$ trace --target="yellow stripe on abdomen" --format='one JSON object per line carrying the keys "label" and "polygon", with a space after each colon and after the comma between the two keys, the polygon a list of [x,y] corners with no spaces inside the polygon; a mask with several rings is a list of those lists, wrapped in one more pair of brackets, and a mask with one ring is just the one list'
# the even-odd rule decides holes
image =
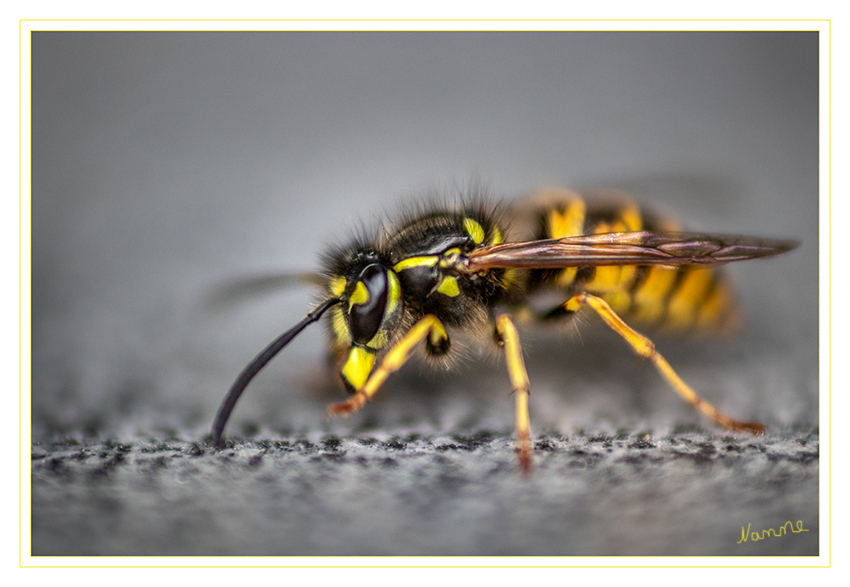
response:
{"label": "yellow stripe on abdomen", "polygon": [[[553,209],[549,212],[548,219],[549,238],[558,239],[583,234],[586,214],[586,207],[584,201],[579,198],[571,198],[562,212],[557,209]],[[563,287],[567,287],[572,284],[575,279],[577,268],[572,267],[563,269],[556,279],[556,285]]]}
{"label": "yellow stripe on abdomen", "polygon": [[678,271],[665,269],[657,267],[647,267],[647,274],[632,295],[632,308],[631,312],[638,321],[649,324],[657,324],[662,320],[665,314],[667,297],[676,280]]}
{"label": "yellow stripe on abdomen", "polygon": [[698,313],[706,297],[712,287],[714,276],[713,271],[705,269],[683,271],[680,279],[668,302],[667,309],[667,314],[664,326],[675,331],[684,331],[690,329],[694,324]]}
{"label": "yellow stripe on abdomen", "polygon": [[[586,282],[583,289],[591,293],[596,293],[601,295],[615,311],[620,312],[628,310],[631,304],[631,297],[628,292],[637,277],[637,266],[610,266],[608,267],[597,267],[592,278]],[[589,229],[589,234],[594,234],[641,231],[643,226],[640,208],[634,202],[626,202],[617,207],[615,217],[607,221],[601,221],[594,223],[592,217],[588,219]]]}
{"label": "yellow stripe on abdomen", "polygon": [[740,326],[741,314],[731,285],[724,281],[715,281],[714,286],[699,308],[694,327],[697,332],[707,332],[732,333]]}

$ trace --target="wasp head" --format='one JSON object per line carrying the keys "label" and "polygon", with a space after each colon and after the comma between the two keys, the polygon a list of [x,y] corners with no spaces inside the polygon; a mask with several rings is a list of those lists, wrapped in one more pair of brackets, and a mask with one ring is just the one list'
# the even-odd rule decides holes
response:
{"label": "wasp head", "polygon": [[393,338],[400,325],[404,308],[401,286],[397,275],[374,249],[358,247],[335,255],[331,258],[329,288],[331,295],[341,298],[340,303],[331,312],[331,333],[335,354],[343,355],[340,371],[344,385],[352,392],[364,384],[375,363],[375,359]]}

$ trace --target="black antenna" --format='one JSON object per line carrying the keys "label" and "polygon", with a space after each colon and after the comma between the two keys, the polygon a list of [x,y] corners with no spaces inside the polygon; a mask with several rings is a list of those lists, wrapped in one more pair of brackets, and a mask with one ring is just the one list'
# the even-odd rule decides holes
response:
{"label": "black antenna", "polygon": [[317,320],[331,307],[340,302],[340,298],[335,297],[326,300],[308,314],[303,320],[269,344],[252,362],[245,367],[229,390],[218,411],[212,430],[213,439],[216,445],[220,445],[223,431],[236,403],[249,383],[268,362],[273,358],[306,327]]}

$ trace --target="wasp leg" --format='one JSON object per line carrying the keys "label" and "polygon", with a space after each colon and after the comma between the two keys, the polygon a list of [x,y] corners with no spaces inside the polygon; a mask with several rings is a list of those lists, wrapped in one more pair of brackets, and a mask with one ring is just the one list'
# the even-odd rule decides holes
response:
{"label": "wasp leg", "polygon": [[532,468],[532,462],[533,448],[531,438],[528,405],[529,381],[522,354],[518,332],[509,314],[500,314],[496,319],[496,329],[505,353],[507,369],[515,397],[516,405],[516,432],[519,454],[520,466],[524,473],[529,473]]}
{"label": "wasp leg", "polygon": [[611,328],[626,340],[639,355],[652,360],[658,370],[684,400],[720,425],[733,430],[750,432],[759,435],[765,432],[766,428],[762,424],[754,422],[740,422],[729,417],[720,412],[712,405],[703,399],[684,382],[672,368],[663,356],[656,352],[654,344],[650,340],[629,327],[611,308],[602,298],[583,292],[568,299],[562,306],[568,311],[573,312],[587,305],[594,309]]}
{"label": "wasp leg", "polygon": [[415,324],[389,351],[380,363],[372,372],[362,387],[355,392],[347,401],[334,403],[329,406],[328,411],[329,415],[348,415],[360,409],[376,392],[384,383],[391,373],[398,371],[407,361],[416,345],[427,339],[434,347],[439,347],[448,341],[448,335],[441,321],[435,315],[426,315]]}

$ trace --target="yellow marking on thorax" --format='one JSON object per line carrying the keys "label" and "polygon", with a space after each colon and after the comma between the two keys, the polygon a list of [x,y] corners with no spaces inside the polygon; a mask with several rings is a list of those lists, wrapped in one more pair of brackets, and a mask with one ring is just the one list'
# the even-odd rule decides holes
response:
{"label": "yellow marking on thorax", "polygon": [[437,292],[450,297],[454,297],[458,296],[460,292],[457,280],[454,276],[444,276],[437,288]]}
{"label": "yellow marking on thorax", "polygon": [[387,303],[385,313],[386,316],[391,316],[399,306],[401,299],[401,288],[397,275],[392,271],[388,271],[389,289],[387,297]]}
{"label": "yellow marking on thorax", "polygon": [[461,250],[457,247],[452,247],[454,248],[449,249],[442,253],[439,259],[440,267],[445,268],[449,268],[455,265],[457,261],[461,254]]}
{"label": "yellow marking on thorax", "polygon": [[509,289],[512,286],[517,282],[518,274],[518,270],[514,269],[505,269],[502,278],[502,285],[505,289]]}
{"label": "yellow marking on thorax", "polygon": [[483,227],[478,222],[471,218],[465,218],[463,222],[464,228],[468,235],[472,238],[473,242],[477,245],[481,244],[484,240],[485,234]]}
{"label": "yellow marking on thorax", "polygon": [[577,273],[578,267],[569,267],[564,269],[557,277],[556,284],[562,287],[567,287],[571,285],[574,281]]}
{"label": "yellow marking on thorax", "polygon": [[426,256],[412,257],[402,260],[393,267],[393,271],[398,272],[408,269],[418,267],[433,267],[439,262],[439,256],[432,255],[430,256]]}
{"label": "yellow marking on thorax", "polygon": [[492,236],[489,243],[494,245],[503,243],[503,237],[502,233],[498,227],[493,226],[492,231]]}

